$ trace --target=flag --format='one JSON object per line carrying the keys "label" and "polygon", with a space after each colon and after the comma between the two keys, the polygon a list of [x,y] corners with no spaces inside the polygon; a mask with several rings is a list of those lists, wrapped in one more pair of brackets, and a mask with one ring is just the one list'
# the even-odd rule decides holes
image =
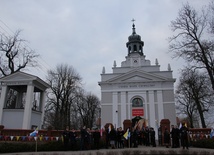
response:
{"label": "flag", "polygon": [[210,138],[214,137],[214,130],[213,128],[210,134]]}
{"label": "flag", "polygon": [[128,139],[130,136],[129,129],[127,129],[126,133],[122,136],[126,139]]}
{"label": "flag", "polygon": [[144,119],[140,119],[137,123],[137,127],[140,131],[141,129],[142,131],[143,125],[145,121]]}
{"label": "flag", "polygon": [[108,130],[109,134],[111,130],[111,125],[110,124],[108,128],[109,132]]}
{"label": "flag", "polygon": [[38,134],[38,126],[34,131],[30,133],[31,138],[32,137],[36,137]]}
{"label": "flag", "polygon": [[179,130],[182,126],[182,125],[180,121]]}
{"label": "flag", "polygon": [[100,133],[101,138],[103,134],[103,128],[101,126]]}

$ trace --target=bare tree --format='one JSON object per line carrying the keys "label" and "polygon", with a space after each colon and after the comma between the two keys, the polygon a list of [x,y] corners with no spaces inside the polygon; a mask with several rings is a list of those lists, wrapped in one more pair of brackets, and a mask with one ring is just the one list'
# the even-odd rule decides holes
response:
{"label": "bare tree", "polygon": [[35,60],[39,55],[35,53],[36,52],[26,47],[25,42],[25,40],[21,39],[19,39],[20,31],[18,31],[13,35],[15,36],[7,36],[3,34],[0,34],[0,72],[1,76],[5,76],[21,70],[28,67],[35,67],[39,66],[36,60]]}
{"label": "bare tree", "polygon": [[49,122],[51,126],[52,126],[56,129],[64,129],[66,125],[67,126],[71,125],[70,115],[71,117],[71,107],[73,103],[73,101],[77,91],[81,84],[81,78],[79,74],[74,70],[72,66],[64,65],[62,64],[57,66],[56,70],[49,70],[48,73],[47,80],[51,87],[48,96],[48,103],[46,106],[46,112],[50,112],[51,117],[50,118]]}
{"label": "bare tree", "polygon": [[205,69],[210,79],[213,91],[214,91],[214,44],[213,35],[214,31],[213,30],[214,26],[213,24],[214,18],[213,14],[214,10],[214,4],[212,3],[209,4],[209,7],[203,7],[201,12],[197,11],[188,4],[183,5],[183,6],[179,12],[178,16],[175,21],[171,21],[171,25],[172,31],[176,34],[170,38],[169,37],[170,45],[169,50],[173,53],[173,57],[181,57],[190,63],[198,69]]}
{"label": "bare tree", "polygon": [[187,117],[191,128],[194,128],[195,125],[194,125],[197,120],[198,122],[198,116],[196,112],[197,110],[196,106],[192,100],[189,88],[188,87],[187,88],[185,83],[181,83],[183,84],[179,84],[177,89],[176,92],[175,98],[176,102],[175,107],[176,105],[176,110],[177,114],[184,118]]}
{"label": "bare tree", "polygon": [[79,116],[80,114],[80,120],[81,118],[83,125],[82,123],[82,127],[84,125],[90,128],[91,128],[95,125],[96,119],[98,119],[99,116],[100,102],[97,96],[90,94],[89,94],[85,96],[82,94],[78,96],[81,96],[81,101],[77,103],[76,104],[76,108],[78,112]]}
{"label": "bare tree", "polygon": [[206,124],[204,114],[209,111],[210,106],[213,105],[212,96],[212,92],[210,86],[209,81],[206,74],[197,72],[191,68],[186,68],[182,70],[182,71],[177,90],[176,91],[176,95],[177,107],[180,107],[177,110],[181,111],[188,116],[190,121],[191,127],[194,127],[194,121],[198,116],[200,120],[203,128],[206,128]]}

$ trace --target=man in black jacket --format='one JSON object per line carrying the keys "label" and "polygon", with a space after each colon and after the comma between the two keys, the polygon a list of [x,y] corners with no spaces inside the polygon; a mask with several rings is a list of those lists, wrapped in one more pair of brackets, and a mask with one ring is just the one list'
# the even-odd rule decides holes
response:
{"label": "man in black jacket", "polygon": [[155,136],[155,132],[154,128],[151,127],[150,130],[151,144],[153,147],[156,147]]}
{"label": "man in black jacket", "polygon": [[75,150],[76,148],[76,136],[77,136],[75,131],[73,128],[70,133],[70,141],[72,150]]}
{"label": "man in black jacket", "polygon": [[65,130],[64,130],[62,134],[64,143],[64,149],[66,152],[69,148],[69,143],[70,135],[69,126],[67,126]]}
{"label": "man in black jacket", "polygon": [[189,130],[188,129],[185,125],[185,123],[183,123],[181,128],[180,129],[181,139],[181,143],[184,150],[186,146],[186,148],[187,150],[189,145],[188,138],[188,134]]}
{"label": "man in black jacket", "polygon": [[94,148],[97,149],[99,149],[99,144],[101,135],[100,137],[100,133],[98,129],[96,129],[93,133],[93,134]]}

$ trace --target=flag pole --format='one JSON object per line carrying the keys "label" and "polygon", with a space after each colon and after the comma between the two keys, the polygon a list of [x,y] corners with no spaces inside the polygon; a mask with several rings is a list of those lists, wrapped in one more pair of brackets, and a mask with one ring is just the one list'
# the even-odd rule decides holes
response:
{"label": "flag pole", "polygon": [[37,136],[36,139],[36,147],[35,152],[37,152]]}

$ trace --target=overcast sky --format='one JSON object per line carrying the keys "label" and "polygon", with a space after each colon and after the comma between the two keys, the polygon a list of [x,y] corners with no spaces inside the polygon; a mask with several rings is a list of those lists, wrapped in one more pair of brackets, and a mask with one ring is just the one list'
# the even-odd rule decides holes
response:
{"label": "overcast sky", "polygon": [[136,33],[139,34],[144,42],[144,54],[154,65],[156,57],[161,67],[161,71],[167,70],[168,63],[170,63],[174,78],[179,79],[179,70],[183,67],[184,63],[180,60],[172,59],[168,51],[168,37],[173,36],[169,27],[170,21],[175,20],[182,5],[187,3],[196,8],[200,8],[210,2],[209,0],[0,0],[0,32],[9,35],[11,35],[19,29],[23,30],[20,37],[28,41],[28,46],[42,56],[38,60],[42,68],[28,72],[39,77],[44,80],[48,69],[54,69],[59,64],[65,63],[72,66],[83,79],[84,89],[100,97],[100,88],[98,83],[101,79],[100,75],[104,66],[107,73],[112,73],[112,69],[114,60],[117,62],[117,66],[121,66],[121,62],[124,61],[127,54],[126,42],[128,41],[128,37],[132,32],[132,23],[131,21],[134,17],[135,21]]}

